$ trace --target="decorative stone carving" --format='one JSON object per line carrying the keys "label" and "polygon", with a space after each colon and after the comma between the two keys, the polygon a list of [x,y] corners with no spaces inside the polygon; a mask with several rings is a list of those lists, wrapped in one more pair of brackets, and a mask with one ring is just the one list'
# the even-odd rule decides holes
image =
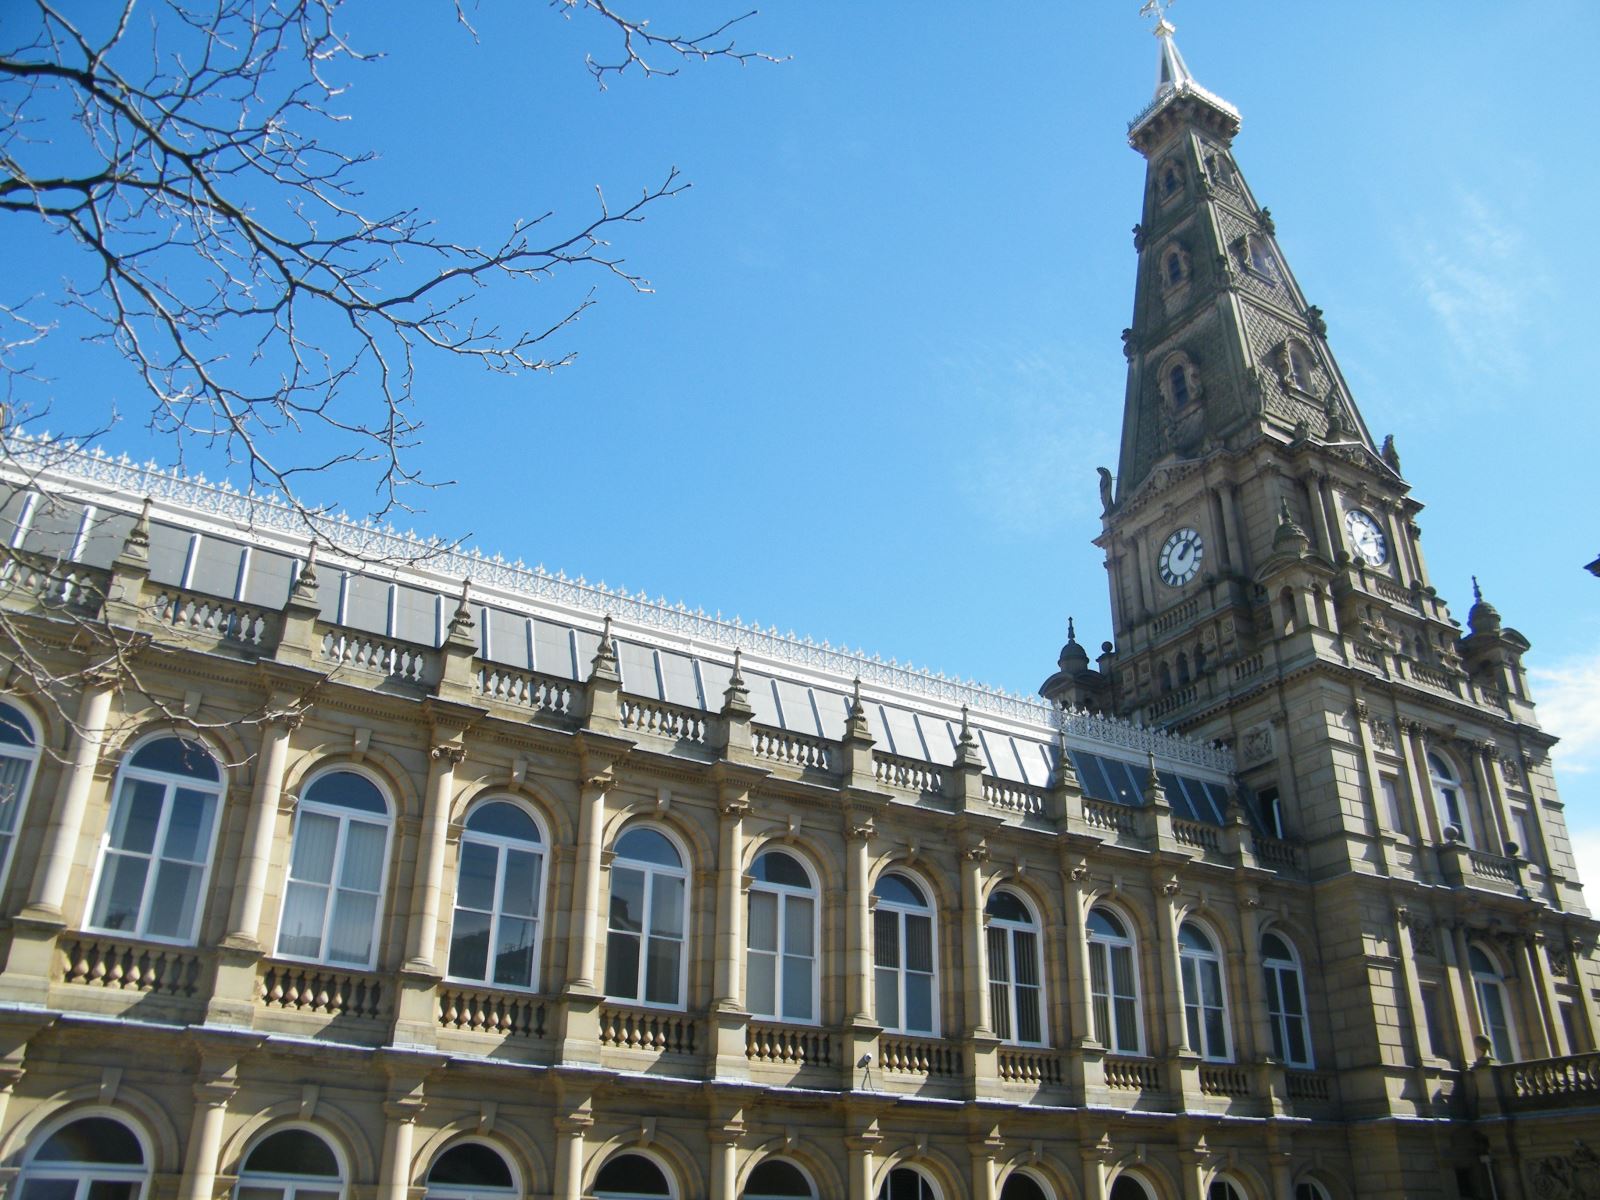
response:
{"label": "decorative stone carving", "polygon": [[1271,723],[1262,722],[1245,730],[1240,740],[1240,753],[1241,765],[1252,765],[1267,760],[1275,751]]}
{"label": "decorative stone carving", "polygon": [[1500,758],[1500,766],[1502,777],[1507,785],[1514,788],[1525,789],[1526,785],[1521,766],[1513,756],[1505,755]]}
{"label": "decorative stone carving", "polygon": [[1543,1158],[1531,1169],[1532,1194],[1540,1200],[1600,1200],[1600,1157],[1580,1139],[1575,1139],[1572,1153],[1565,1155],[1556,1155]]}
{"label": "decorative stone carving", "polygon": [[1391,753],[1395,751],[1396,745],[1396,738],[1394,728],[1388,720],[1373,715],[1369,724],[1373,744],[1377,749]]}
{"label": "decorative stone carving", "polygon": [[1571,962],[1569,953],[1565,947],[1554,944],[1547,944],[1547,958],[1551,975],[1557,978],[1565,979],[1570,976]]}

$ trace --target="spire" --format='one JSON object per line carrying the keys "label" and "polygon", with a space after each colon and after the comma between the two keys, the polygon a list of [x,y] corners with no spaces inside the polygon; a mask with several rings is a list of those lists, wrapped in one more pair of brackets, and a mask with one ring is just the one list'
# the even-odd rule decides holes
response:
{"label": "spire", "polygon": [[1154,98],[1158,100],[1170,93],[1196,84],[1173,38],[1176,29],[1167,19],[1161,5],[1155,0],[1149,0],[1144,7],[1143,12],[1157,14],[1157,22],[1154,31],[1160,45],[1160,52]]}
{"label": "spire", "polygon": [[1231,138],[1239,128],[1239,112],[1234,106],[1201,86],[1194,78],[1176,44],[1174,36],[1176,28],[1166,17],[1174,0],[1145,0],[1140,14],[1155,17],[1154,33],[1159,45],[1156,84],[1152,102],[1129,124],[1130,139],[1137,146],[1146,126],[1170,124],[1157,121],[1158,116],[1170,106],[1185,98],[1192,102],[1188,107],[1200,107],[1209,110],[1222,135]]}

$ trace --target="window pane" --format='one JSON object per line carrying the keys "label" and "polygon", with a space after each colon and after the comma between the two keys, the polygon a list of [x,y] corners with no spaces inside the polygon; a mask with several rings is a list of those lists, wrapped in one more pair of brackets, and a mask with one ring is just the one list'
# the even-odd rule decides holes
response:
{"label": "window pane", "polygon": [[753,877],[759,881],[775,883],[809,890],[811,882],[804,868],[793,856],[781,851],[767,851],[759,857],[753,867]]}
{"label": "window pane", "polygon": [[891,968],[879,967],[875,973],[875,989],[876,1017],[879,1024],[889,1029],[901,1029],[899,1007],[899,973]]}
{"label": "window pane", "polygon": [[1117,1036],[1116,1045],[1119,1050],[1132,1053],[1137,1052],[1139,1045],[1137,1012],[1134,999],[1118,999],[1115,1003],[1115,1011],[1117,1023]]}
{"label": "window pane", "polygon": [[165,785],[141,780],[128,780],[124,785],[110,844],[115,848],[145,854],[152,853],[165,795]]}
{"label": "window pane", "polygon": [[499,855],[496,848],[463,839],[458,876],[457,904],[463,907],[485,912],[493,908]]}
{"label": "window pane", "polygon": [[1037,987],[1039,983],[1037,938],[1035,934],[1014,930],[1013,939],[1016,978],[1020,984],[1031,987]]}
{"label": "window pane", "polygon": [[139,1182],[128,1180],[93,1180],[87,1189],[86,1200],[132,1200],[139,1194],[140,1186]]}
{"label": "window pane", "polygon": [[184,788],[178,788],[173,799],[163,847],[163,857],[199,862],[206,857],[210,844],[214,805],[214,796]]}
{"label": "window pane", "polygon": [[906,981],[906,1030],[911,1031],[932,1033],[933,981],[928,975],[908,974]]}
{"label": "window pane", "polygon": [[250,1172],[269,1173],[284,1173],[337,1178],[339,1174],[337,1162],[331,1150],[320,1137],[305,1129],[291,1129],[272,1134],[257,1145],[246,1158],[245,1170]]}
{"label": "window pane", "polygon": [[748,1004],[752,1013],[759,1016],[772,1017],[777,1016],[776,999],[776,981],[777,959],[775,954],[752,951],[748,958],[747,973]]}
{"label": "window pane", "polygon": [[612,931],[607,938],[607,965],[605,990],[612,998],[638,1000],[639,939],[636,935]]}
{"label": "window pane", "polygon": [[987,930],[987,955],[990,980],[1000,983],[1010,982],[1009,957],[1007,951],[1007,929],[995,925]]}
{"label": "window pane", "polygon": [[524,810],[513,804],[505,802],[493,802],[476,807],[466,821],[467,831],[536,843],[541,841],[537,824]]}
{"label": "window pane", "polygon": [[487,914],[457,909],[453,925],[450,956],[448,969],[451,976],[479,980],[486,979],[490,920]]}
{"label": "window pane", "polygon": [[1040,1016],[1040,993],[1037,988],[1027,987],[1018,987],[1016,994],[1018,1017],[1018,1038],[1025,1042],[1039,1042],[1042,1038],[1042,1030]]}
{"label": "window pane", "polygon": [[0,832],[7,833],[14,832],[25,785],[31,764],[25,759],[0,755]]}
{"label": "window pane", "polygon": [[908,915],[905,920],[906,944],[906,960],[908,968],[915,971],[929,972],[933,971],[932,930],[931,920],[927,917]]}
{"label": "window pane", "polygon": [[777,896],[752,890],[749,894],[749,945],[752,951],[777,951]]}
{"label": "window pane", "polygon": [[666,837],[655,830],[647,828],[636,828],[626,832],[618,839],[616,851],[619,858],[672,867],[681,867],[681,861],[677,851]]}
{"label": "window pane", "polygon": [[650,1003],[669,1004],[679,1004],[680,965],[682,948],[681,942],[653,937],[648,942],[647,962],[646,999]]}
{"label": "window pane", "polygon": [[744,1189],[744,1197],[811,1197],[813,1192],[804,1175],[793,1165],[785,1161],[769,1159],[761,1163],[751,1171]]}
{"label": "window pane", "polygon": [[783,1010],[785,1017],[795,1020],[812,1020],[812,998],[813,988],[812,959],[784,956],[784,1003]]}
{"label": "window pane", "polygon": [[298,957],[313,958],[320,957],[322,932],[329,889],[322,885],[291,881],[286,890],[278,949],[280,953]]}
{"label": "window pane", "polygon": [[143,1154],[136,1136],[121,1122],[105,1117],[87,1117],[72,1122],[52,1134],[34,1154],[32,1161],[38,1163],[79,1163],[140,1166],[144,1163]]}
{"label": "window pane", "polygon": [[508,917],[501,918],[496,956],[495,982],[509,986],[526,987],[533,985],[532,971],[535,948],[536,926],[533,921]]}
{"label": "window pane", "polygon": [[376,893],[379,889],[383,865],[383,854],[387,831],[385,827],[354,820],[347,822],[344,858],[339,882],[342,889]]}
{"label": "window pane", "polygon": [[341,890],[335,895],[333,917],[330,925],[327,958],[331,961],[364,966],[370,961],[377,907],[377,896],[364,893],[354,893]]}
{"label": "window pane", "polygon": [[684,922],[683,906],[685,881],[672,876],[658,875],[653,879],[651,914],[651,933],[664,934],[677,938],[683,936]]}
{"label": "window pane", "polygon": [[814,943],[815,929],[813,901],[807,898],[788,896],[784,908],[785,949],[790,955],[814,956]]}
{"label": "window pane", "polygon": [[428,1175],[428,1183],[471,1187],[510,1188],[514,1186],[513,1178],[503,1158],[493,1149],[480,1143],[464,1143],[451,1148],[438,1158]]}
{"label": "window pane", "polygon": [[365,812],[387,817],[389,811],[383,795],[375,785],[365,777],[350,771],[334,771],[320,776],[306,789],[305,798],[323,804]]}
{"label": "window pane", "polygon": [[599,1172],[594,1185],[596,1193],[616,1193],[636,1195],[665,1196],[671,1193],[663,1173],[652,1161],[639,1154],[623,1154],[606,1163]]}
{"label": "window pane", "polygon": [[502,891],[501,904],[503,912],[513,916],[531,918],[537,915],[538,896],[541,870],[541,859],[538,854],[517,850],[507,850],[505,866],[506,876]]}
{"label": "window pane", "polygon": [[333,862],[339,823],[338,819],[321,813],[302,811],[296,824],[291,864],[291,877],[297,880],[327,883],[332,882]]}
{"label": "window pane", "polygon": [[612,874],[609,924],[612,930],[641,931],[643,926],[644,894],[644,872],[627,868],[613,867]]}
{"label": "window pane", "polygon": [[878,967],[898,967],[900,962],[899,939],[899,914],[889,910],[879,910],[874,913],[874,942],[875,962]]}
{"label": "window pane", "polygon": [[102,881],[94,921],[97,927],[110,930],[133,930],[136,926],[150,861],[144,858],[108,853],[106,857],[106,877]]}
{"label": "window pane", "polygon": [[192,934],[195,915],[199,906],[202,869],[199,865],[165,862],[158,868],[145,930],[150,936],[188,939]]}
{"label": "window pane", "polygon": [[76,1180],[64,1179],[40,1179],[34,1178],[28,1180],[21,1192],[21,1200],[74,1200],[77,1184]]}

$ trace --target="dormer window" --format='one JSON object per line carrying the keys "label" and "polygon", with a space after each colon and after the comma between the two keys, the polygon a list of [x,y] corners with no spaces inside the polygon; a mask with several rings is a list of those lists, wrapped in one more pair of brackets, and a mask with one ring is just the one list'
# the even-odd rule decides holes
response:
{"label": "dormer window", "polygon": [[1307,393],[1316,393],[1316,359],[1310,347],[1298,338],[1292,337],[1279,344],[1273,356],[1274,362],[1280,381],[1285,388],[1292,387]]}
{"label": "dormer window", "polygon": [[1186,353],[1179,351],[1169,356],[1162,362],[1157,377],[1163,408],[1170,417],[1175,417],[1202,398],[1203,392],[1200,375],[1196,365]]}
{"label": "dormer window", "polygon": [[1168,245],[1159,257],[1161,265],[1159,275],[1163,291],[1169,293],[1188,282],[1191,276],[1191,262],[1189,254],[1181,244],[1174,243]]}
{"label": "dormer window", "polygon": [[1160,169],[1158,176],[1158,194],[1163,201],[1173,198],[1181,191],[1183,184],[1183,175],[1180,167],[1176,161],[1167,161]]}
{"label": "dormer window", "polygon": [[1175,286],[1183,281],[1184,273],[1181,255],[1174,249],[1168,255],[1166,259],[1166,276],[1169,286]]}
{"label": "dormer window", "polygon": [[1254,234],[1248,234],[1243,240],[1242,250],[1245,263],[1248,268],[1261,277],[1274,281],[1278,278],[1275,260],[1264,239]]}

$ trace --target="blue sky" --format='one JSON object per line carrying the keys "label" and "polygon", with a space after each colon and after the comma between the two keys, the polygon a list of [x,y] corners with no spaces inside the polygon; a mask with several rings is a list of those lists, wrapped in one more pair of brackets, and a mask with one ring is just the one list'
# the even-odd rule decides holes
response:
{"label": "blue sky", "polygon": [[[596,184],[619,201],[680,168],[693,185],[614,244],[655,289],[642,297],[594,278],[483,296],[505,323],[537,322],[596,282],[600,303],[559,341],[578,360],[554,375],[488,376],[449,362],[423,365],[418,409],[428,428],[416,465],[456,486],[419,497],[413,526],[544,565],[1028,693],[1053,669],[1069,613],[1090,646],[1110,634],[1093,467],[1114,464],[1125,369],[1118,334],[1130,317],[1142,160],[1125,145],[1126,121],[1149,99],[1157,50],[1135,0],[969,6],[810,0],[770,7],[740,29],[741,42],[793,58],[780,65],[691,64],[674,79],[625,79],[598,93],[581,57],[607,49],[602,30],[535,5],[480,4],[474,43],[443,2],[351,6],[354,41],[388,56],[355,74],[342,136],[382,154],[366,185],[377,206],[417,204],[459,239],[488,240],[513,219],[553,208],[555,224],[587,216]],[[1190,68],[1245,115],[1237,157],[1309,299],[1326,311],[1333,348],[1374,434],[1394,433],[1417,497],[1432,580],[1464,620],[1474,572],[1504,618],[1530,638],[1542,719],[1567,738],[1557,757],[1570,822],[1600,868],[1600,584],[1580,569],[1600,548],[1594,515],[1591,314],[1600,255],[1582,227],[1600,182],[1600,163],[1580,133],[1593,75],[1569,8],[1551,4],[1350,2],[1294,6],[1257,0],[1183,0],[1171,13]],[[147,454],[135,382],[73,362],[45,362],[58,381],[56,424],[70,429],[113,399],[126,418],[104,444]],[[366,494],[307,494],[363,511]]]}

